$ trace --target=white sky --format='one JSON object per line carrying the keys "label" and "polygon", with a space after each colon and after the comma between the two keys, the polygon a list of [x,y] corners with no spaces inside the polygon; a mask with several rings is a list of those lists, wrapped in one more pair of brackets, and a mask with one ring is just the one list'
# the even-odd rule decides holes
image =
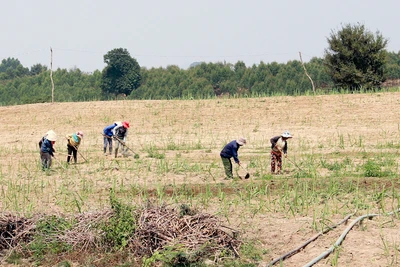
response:
{"label": "white sky", "polygon": [[148,68],[175,65],[186,69],[191,63],[199,61],[235,63],[240,60],[248,66],[262,62],[269,63],[273,62],[284,63],[290,60],[299,60],[299,50],[305,62],[314,57],[323,57],[331,31],[337,32],[343,25],[361,23],[371,32],[379,31],[389,42],[386,50],[393,52],[400,52],[400,36],[398,28],[400,7],[400,0],[338,0],[334,1],[316,0],[157,0],[0,0],[1,22],[0,60],[10,57],[18,58],[26,68],[38,63],[50,67],[50,47],[53,47],[53,69],[60,68],[70,69],[75,67],[87,72],[103,69],[105,65],[103,59],[104,54],[115,48],[126,48],[140,65]]}

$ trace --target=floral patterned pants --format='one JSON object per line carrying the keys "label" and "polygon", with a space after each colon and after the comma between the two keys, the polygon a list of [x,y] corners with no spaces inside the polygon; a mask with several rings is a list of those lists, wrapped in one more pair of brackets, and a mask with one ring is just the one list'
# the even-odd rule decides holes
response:
{"label": "floral patterned pants", "polygon": [[[282,156],[281,154],[277,154],[271,150],[271,173],[275,173],[275,168],[277,171],[277,173],[280,173],[282,166]],[[276,165],[277,163],[277,167]]]}

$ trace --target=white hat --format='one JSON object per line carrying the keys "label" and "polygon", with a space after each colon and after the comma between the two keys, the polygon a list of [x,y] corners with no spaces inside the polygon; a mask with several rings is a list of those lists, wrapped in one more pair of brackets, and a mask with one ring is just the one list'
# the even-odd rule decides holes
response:
{"label": "white hat", "polygon": [[57,140],[57,136],[55,132],[52,130],[51,130],[47,132],[46,140],[47,139],[50,141],[55,141]]}
{"label": "white hat", "polygon": [[238,144],[242,146],[243,145],[247,143],[245,138],[244,137],[240,137],[237,141]]}
{"label": "white hat", "polygon": [[292,138],[292,137],[289,132],[289,131],[286,130],[285,132],[281,134],[282,137],[287,138]]}
{"label": "white hat", "polygon": [[49,135],[51,133],[55,134],[56,133],[52,130],[50,130],[46,132],[45,136]]}

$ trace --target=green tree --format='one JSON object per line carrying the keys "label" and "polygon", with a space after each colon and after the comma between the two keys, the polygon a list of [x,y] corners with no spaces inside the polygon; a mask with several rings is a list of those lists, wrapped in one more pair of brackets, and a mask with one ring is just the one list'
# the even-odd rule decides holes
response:
{"label": "green tree", "polygon": [[40,64],[36,64],[32,66],[30,70],[30,75],[34,76],[40,74],[42,72],[47,71],[47,66]]}
{"label": "green tree", "polygon": [[0,65],[0,76],[2,80],[11,79],[13,79],[17,77],[22,77],[29,74],[29,69],[24,67],[23,66],[18,59],[10,58],[6,58],[8,59],[3,59]]}
{"label": "green tree", "polygon": [[378,31],[375,35],[366,29],[364,25],[359,24],[355,25],[347,24],[342,29],[337,32],[332,32],[328,40],[329,48],[325,50],[325,56],[327,71],[330,75],[334,83],[338,87],[343,87],[353,90],[357,90],[361,88],[369,88],[380,87],[381,83],[385,80],[385,75],[384,68],[386,60],[386,52],[385,48],[388,42]]}
{"label": "green tree", "polygon": [[333,87],[333,82],[329,74],[326,72],[324,59],[315,57],[314,57],[307,63],[305,63],[306,68],[309,74],[312,78],[316,88],[327,90],[332,87]]}
{"label": "green tree", "polygon": [[132,91],[136,89],[140,86],[141,80],[140,67],[136,59],[132,58],[127,50],[122,48],[118,48],[110,51],[104,56],[104,61],[107,65],[102,72],[102,77],[101,88],[104,93],[109,93],[117,95],[122,94],[129,95]]}
{"label": "green tree", "polygon": [[396,79],[400,79],[400,51],[396,53],[394,52],[389,52],[388,55],[388,60],[386,68],[387,72],[387,78],[392,80]]}
{"label": "green tree", "polygon": [[242,86],[241,82],[243,77],[245,74],[247,68],[246,67],[245,63],[243,61],[239,61],[235,64],[234,65],[234,75],[236,80],[238,81],[240,86]]}

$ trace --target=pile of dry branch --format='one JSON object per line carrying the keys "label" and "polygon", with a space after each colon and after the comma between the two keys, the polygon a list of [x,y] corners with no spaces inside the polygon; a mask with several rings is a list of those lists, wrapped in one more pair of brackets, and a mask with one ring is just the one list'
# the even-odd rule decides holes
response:
{"label": "pile of dry branch", "polygon": [[[226,226],[222,226],[218,218],[210,214],[198,213],[180,208],[169,208],[165,206],[148,205],[136,209],[132,215],[136,217],[137,225],[128,246],[132,253],[139,257],[148,256],[167,247],[179,246],[188,254],[201,252],[210,255],[219,255],[220,251],[231,250],[235,256],[239,256],[238,251],[242,242],[237,239],[236,231]],[[99,226],[102,223],[106,223],[114,215],[113,210],[106,210],[100,212],[79,214],[73,218],[73,224],[71,228],[58,234],[57,239],[70,245],[76,250],[100,249],[106,249],[102,238],[104,234]],[[37,221],[46,219],[46,215],[38,215],[28,219],[10,214],[0,214],[0,251],[27,248],[23,245],[33,241]]]}
{"label": "pile of dry branch", "polygon": [[13,248],[19,245],[19,244],[29,242],[32,234],[35,227],[35,223],[36,219],[28,219],[21,217],[9,213],[0,214],[0,251],[7,249]]}
{"label": "pile of dry branch", "polygon": [[152,207],[150,206],[142,210],[138,222],[138,227],[130,245],[133,251],[140,256],[149,255],[166,246],[171,246],[178,245],[184,247],[189,252],[197,252],[206,247],[207,252],[216,255],[220,252],[227,249],[232,250],[235,255],[239,256],[238,252],[241,242],[236,237],[236,231],[230,228],[222,226],[218,218],[212,215],[202,213],[182,215],[182,207],[180,212],[174,209],[169,209],[165,206],[159,207]]}

